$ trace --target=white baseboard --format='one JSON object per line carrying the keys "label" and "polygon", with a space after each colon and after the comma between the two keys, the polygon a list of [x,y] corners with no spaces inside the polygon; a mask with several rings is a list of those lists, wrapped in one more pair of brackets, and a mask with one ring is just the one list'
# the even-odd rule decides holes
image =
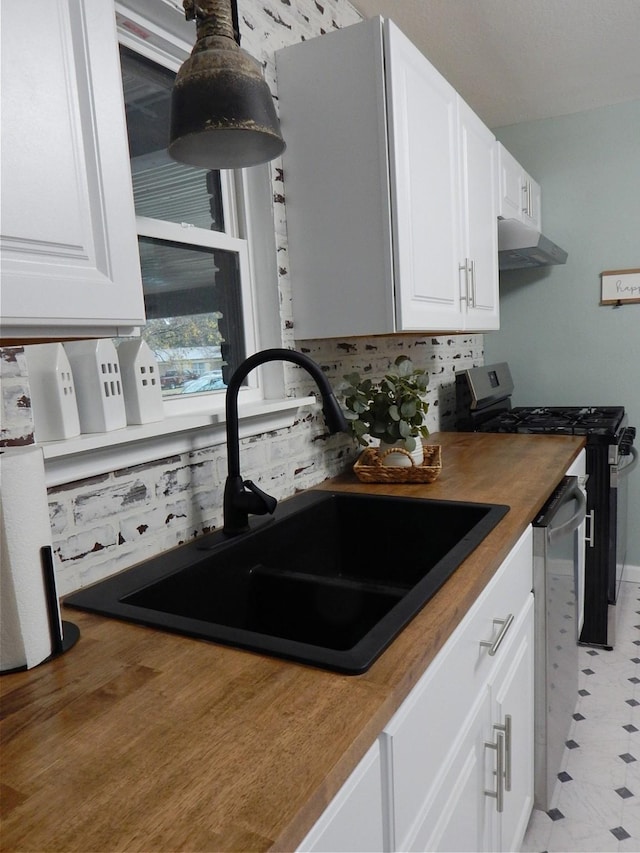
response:
{"label": "white baseboard", "polygon": [[636,565],[630,565],[626,564],[624,568],[622,578],[623,581],[627,581],[640,583],[640,566]]}

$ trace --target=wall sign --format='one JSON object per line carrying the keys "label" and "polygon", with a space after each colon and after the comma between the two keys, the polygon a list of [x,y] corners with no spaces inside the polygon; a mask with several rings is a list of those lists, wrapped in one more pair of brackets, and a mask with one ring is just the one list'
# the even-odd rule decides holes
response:
{"label": "wall sign", "polygon": [[601,274],[601,305],[619,305],[629,303],[640,303],[640,269],[604,271]]}

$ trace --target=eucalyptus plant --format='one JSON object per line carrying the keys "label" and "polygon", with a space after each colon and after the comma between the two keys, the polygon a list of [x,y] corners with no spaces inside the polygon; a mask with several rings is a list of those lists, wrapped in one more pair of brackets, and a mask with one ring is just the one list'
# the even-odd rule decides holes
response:
{"label": "eucalyptus plant", "polygon": [[359,444],[366,447],[369,443],[364,436],[380,439],[384,443],[393,444],[401,440],[405,442],[405,447],[411,452],[415,449],[417,437],[427,438],[429,433],[424,421],[429,405],[424,398],[428,384],[428,375],[425,369],[416,368],[408,356],[399,356],[394,363],[395,369],[386,374],[378,384],[367,378],[363,378],[356,371],[343,377],[347,384],[342,390],[345,408],[345,415],[353,435]]}

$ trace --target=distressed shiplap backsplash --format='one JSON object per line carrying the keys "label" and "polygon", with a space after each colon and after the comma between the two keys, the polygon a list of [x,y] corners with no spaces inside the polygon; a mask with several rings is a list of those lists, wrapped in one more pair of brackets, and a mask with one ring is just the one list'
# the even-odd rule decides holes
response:
{"label": "distressed shiplap backsplash", "polygon": [[[49,501],[58,575],[58,591],[63,595],[220,526],[226,463],[226,447],[218,445],[50,488]],[[409,355],[416,365],[427,368],[430,377],[428,426],[431,431],[455,427],[455,372],[483,363],[483,335],[407,336],[296,341],[288,263],[286,220],[286,179],[277,160],[271,165],[283,345],[304,351],[318,362],[337,390],[346,374],[355,370],[379,378],[400,354]],[[328,435],[318,406],[300,410],[293,427],[245,439],[241,447],[241,471],[280,500],[342,471],[356,459],[357,451],[349,437]],[[358,21],[361,16],[344,0],[261,0],[239,0],[243,48],[263,62],[266,80],[277,96],[274,51],[282,47]],[[6,443],[32,443],[33,427],[28,395],[28,377],[20,348],[2,350],[3,438]],[[287,367],[287,395],[305,395],[315,390],[312,382],[301,368]]]}

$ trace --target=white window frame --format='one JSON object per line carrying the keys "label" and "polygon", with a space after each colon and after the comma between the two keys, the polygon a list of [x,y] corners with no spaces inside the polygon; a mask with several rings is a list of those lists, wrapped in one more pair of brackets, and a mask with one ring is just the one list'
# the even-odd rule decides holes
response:
{"label": "white window frame", "polygon": [[[136,217],[137,233],[141,236],[183,244],[188,247],[205,247],[235,253],[238,259],[244,331],[247,354],[255,352],[257,348],[254,308],[254,298],[250,270],[248,244],[246,240],[221,232],[197,228],[197,241],[192,240],[192,227],[187,223],[178,223],[144,217]],[[213,391],[200,394],[176,395],[163,401],[166,415],[179,415],[189,412],[207,411],[212,412],[221,411],[224,405],[224,391]],[[263,398],[257,378],[252,372],[247,379],[247,386],[242,388],[240,392],[242,403],[255,402]]]}

